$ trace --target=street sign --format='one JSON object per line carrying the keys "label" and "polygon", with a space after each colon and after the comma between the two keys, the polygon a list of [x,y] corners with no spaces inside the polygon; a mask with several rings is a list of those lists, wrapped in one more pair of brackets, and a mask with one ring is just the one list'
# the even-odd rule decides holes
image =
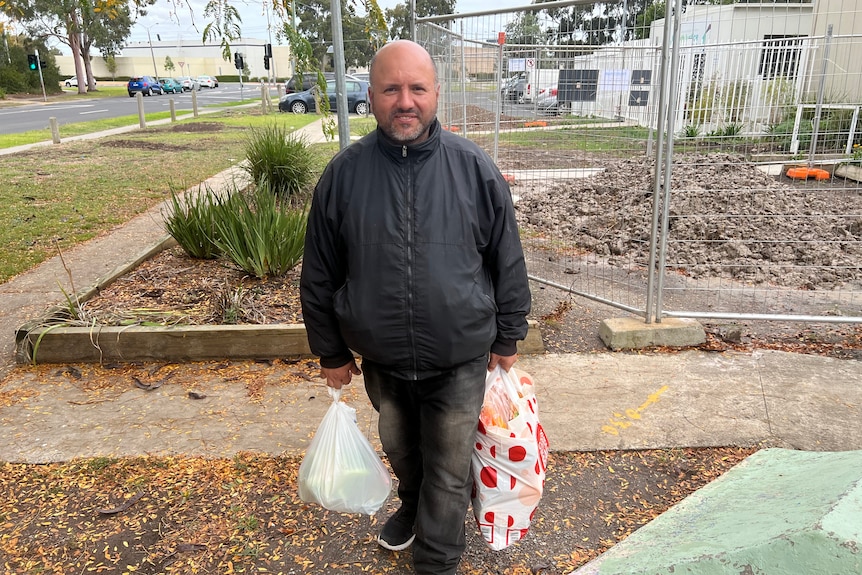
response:
{"label": "street sign", "polygon": [[526,61],[526,68],[529,69],[534,69],[535,67],[535,59],[533,58],[527,58]]}

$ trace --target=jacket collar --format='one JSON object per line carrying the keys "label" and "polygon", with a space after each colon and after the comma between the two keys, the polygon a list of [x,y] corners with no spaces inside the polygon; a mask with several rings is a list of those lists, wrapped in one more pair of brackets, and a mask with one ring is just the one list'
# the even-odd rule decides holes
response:
{"label": "jacket collar", "polygon": [[381,130],[377,128],[378,138],[378,144],[386,155],[394,160],[401,161],[408,158],[415,160],[421,160],[432,154],[439,144],[441,127],[436,116],[429,128],[429,137],[421,143],[413,145],[406,145],[398,143],[392,140]]}

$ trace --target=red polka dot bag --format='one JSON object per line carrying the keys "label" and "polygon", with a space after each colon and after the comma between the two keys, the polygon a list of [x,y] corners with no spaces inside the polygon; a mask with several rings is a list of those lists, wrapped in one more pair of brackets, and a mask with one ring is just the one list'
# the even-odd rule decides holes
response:
{"label": "red polka dot bag", "polygon": [[500,550],[523,538],[527,532],[542,495],[548,458],[549,442],[539,421],[537,402],[532,378],[523,371],[516,372],[513,367],[508,373],[498,367],[488,373],[484,403],[480,416],[472,460],[473,487],[472,492],[472,508],[481,533],[491,549]]}

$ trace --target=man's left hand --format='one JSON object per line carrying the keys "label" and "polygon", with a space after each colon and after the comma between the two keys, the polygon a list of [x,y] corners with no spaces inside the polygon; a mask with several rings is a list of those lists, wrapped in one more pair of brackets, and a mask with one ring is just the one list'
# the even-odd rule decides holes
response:
{"label": "man's left hand", "polygon": [[488,371],[491,371],[499,365],[504,371],[508,372],[512,366],[518,361],[518,355],[516,354],[509,356],[502,356],[491,352],[488,367]]}

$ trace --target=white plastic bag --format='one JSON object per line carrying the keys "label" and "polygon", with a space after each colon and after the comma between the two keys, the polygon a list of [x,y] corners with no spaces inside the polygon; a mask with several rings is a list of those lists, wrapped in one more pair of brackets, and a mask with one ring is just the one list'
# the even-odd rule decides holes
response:
{"label": "white plastic bag", "polygon": [[317,503],[329,510],[347,513],[362,513],[373,515],[382,505],[390,494],[391,480],[389,472],[367,439],[356,424],[355,409],[340,401],[341,390],[327,388],[334,400],[320,424],[307,450],[299,469],[298,485],[300,499],[306,502]]}
{"label": "white plastic bag", "polygon": [[487,375],[485,398],[477,432],[472,461],[473,486],[472,503],[475,518],[486,543],[492,550],[500,550],[523,538],[527,532],[542,495],[548,458],[549,443],[538,417],[538,408],[532,378],[523,371],[515,372],[513,367],[508,373],[498,367]]}

